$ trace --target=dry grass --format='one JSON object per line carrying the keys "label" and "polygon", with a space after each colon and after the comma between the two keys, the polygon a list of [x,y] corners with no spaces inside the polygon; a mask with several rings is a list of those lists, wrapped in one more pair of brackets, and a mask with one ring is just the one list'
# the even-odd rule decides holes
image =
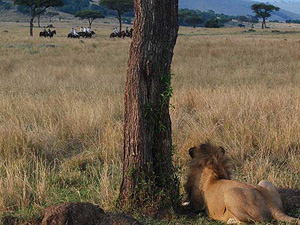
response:
{"label": "dry grass", "polygon": [[[87,201],[98,204],[106,209],[112,209],[117,196],[121,178],[123,96],[127,56],[130,40],[112,39],[107,38],[113,25],[95,24],[97,35],[93,40],[84,40],[84,45],[77,40],[68,40],[66,36],[71,25],[62,23],[56,28],[58,36],[52,39],[29,38],[27,25],[2,23],[0,28],[0,215],[11,214],[26,216],[34,215],[48,205],[69,201]],[[225,147],[236,164],[236,179],[253,183],[265,178],[278,186],[296,188],[300,186],[300,95],[299,36],[300,30],[294,29],[289,33],[273,34],[269,31],[251,33],[242,33],[243,29],[224,29],[214,30],[182,28],[176,48],[173,66],[173,84],[175,92],[172,103],[176,108],[171,110],[173,125],[173,139],[176,146],[175,163],[180,169],[180,178],[183,183],[188,159],[187,149],[191,146],[207,139]],[[46,44],[54,44],[55,48],[48,48]],[[9,27],[9,33],[1,33]]]}

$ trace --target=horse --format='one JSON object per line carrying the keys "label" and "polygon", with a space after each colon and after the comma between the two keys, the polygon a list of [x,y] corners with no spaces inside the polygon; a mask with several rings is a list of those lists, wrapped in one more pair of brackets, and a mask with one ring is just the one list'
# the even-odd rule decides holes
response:
{"label": "horse", "polygon": [[85,32],[78,32],[78,36],[80,37],[87,38],[92,38],[93,35],[96,34],[94,31],[89,32],[91,33]]}
{"label": "horse", "polygon": [[83,37],[86,38],[92,38],[92,36],[96,33],[93,31],[89,32],[91,33],[85,32]]}
{"label": "horse", "polygon": [[56,33],[56,30],[55,30],[52,31],[48,33],[48,34],[50,38],[51,38],[58,33]]}
{"label": "horse", "polygon": [[125,31],[122,31],[120,35],[121,38],[122,36],[123,40],[127,35]]}
{"label": "horse", "polygon": [[132,38],[133,30],[133,28],[131,28],[130,31],[124,32],[126,31],[122,31],[121,34],[121,35],[123,38],[127,37]]}
{"label": "horse", "polygon": [[113,33],[110,34],[110,38],[112,38],[119,37],[120,39],[121,35],[120,33],[117,34],[113,32]]}
{"label": "horse", "polygon": [[121,37],[123,38],[128,37],[132,38],[133,30],[133,28],[131,28],[129,32],[127,32],[123,31],[117,34],[113,32],[113,33],[110,34],[110,38],[114,38],[117,37],[121,38]]}
{"label": "horse", "polygon": [[131,28],[128,34],[128,37],[132,38],[133,37],[133,33],[134,29],[132,28]]}
{"label": "horse", "polygon": [[56,36],[56,30],[54,30],[49,32],[45,31],[40,32],[39,37],[48,37],[52,38],[55,34]]}
{"label": "horse", "polygon": [[80,36],[78,35],[74,35],[71,33],[70,32],[67,36],[67,38],[80,38]]}
{"label": "horse", "polygon": [[46,31],[41,31],[39,35],[39,37],[48,37],[48,32]]}

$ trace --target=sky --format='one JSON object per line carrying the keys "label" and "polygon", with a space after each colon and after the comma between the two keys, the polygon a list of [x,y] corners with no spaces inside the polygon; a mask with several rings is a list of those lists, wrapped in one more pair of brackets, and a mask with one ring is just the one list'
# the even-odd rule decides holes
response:
{"label": "sky", "polygon": [[253,1],[268,2],[276,2],[274,1],[279,2],[283,1],[286,2],[296,2],[300,3],[300,0],[251,0]]}

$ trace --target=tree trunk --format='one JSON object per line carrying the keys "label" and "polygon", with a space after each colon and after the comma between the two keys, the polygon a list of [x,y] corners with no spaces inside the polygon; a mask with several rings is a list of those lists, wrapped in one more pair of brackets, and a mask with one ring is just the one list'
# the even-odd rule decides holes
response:
{"label": "tree trunk", "polygon": [[33,26],[34,16],[32,16],[30,20],[30,36],[33,37]]}
{"label": "tree trunk", "polygon": [[119,24],[119,31],[121,34],[122,30],[122,23],[121,16],[118,12],[117,20],[118,18]]}
{"label": "tree trunk", "polygon": [[40,13],[37,17],[38,23],[38,27],[40,27]]}
{"label": "tree trunk", "polygon": [[91,30],[93,19],[88,19],[89,23],[89,26]]}
{"label": "tree trunk", "polygon": [[124,147],[123,178],[120,190],[119,205],[124,211],[129,210],[138,210],[150,214],[177,208],[179,201],[179,183],[172,162],[172,153],[173,149],[171,135],[171,122],[169,112],[169,101],[172,94],[170,67],[173,55],[173,50],[176,42],[178,31],[178,0],[158,0],[146,1],[134,0],[135,17],[133,41],[131,45],[128,62],[127,76],[125,90],[124,135]]}
{"label": "tree trunk", "polygon": [[266,28],[265,27],[265,18],[263,18],[262,25],[262,29]]}

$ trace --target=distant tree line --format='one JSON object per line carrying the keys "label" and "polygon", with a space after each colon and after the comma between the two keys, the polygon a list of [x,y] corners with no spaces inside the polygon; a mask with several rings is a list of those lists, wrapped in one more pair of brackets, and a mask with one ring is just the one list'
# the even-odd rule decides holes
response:
{"label": "distant tree line", "polygon": [[179,13],[178,15],[179,21],[179,25],[184,26],[192,26],[194,27],[199,26],[203,27],[203,26],[207,27],[216,28],[223,27],[225,23],[231,21],[231,20],[236,18],[236,16],[230,16],[223,14],[217,14],[212,10],[210,10],[206,12],[198,10],[183,9],[179,9]]}
{"label": "distant tree line", "polygon": [[75,14],[80,11],[89,9],[90,3],[92,1],[88,0],[64,0],[64,4],[59,10],[63,12],[71,14]]}
{"label": "distant tree line", "polygon": [[[278,11],[280,8],[270,5],[261,3],[259,4],[253,4],[252,9],[256,16],[251,15],[243,16],[231,16],[223,14],[216,14],[213,10],[205,11],[185,9],[179,9],[178,17],[179,21],[179,25],[183,26],[202,27],[209,27],[216,28],[223,27],[226,22],[230,22],[232,19],[235,19],[243,23],[243,22],[251,24],[258,23],[258,18],[262,18],[262,28],[264,28],[266,23],[266,18],[270,17],[273,11]],[[100,13],[104,16],[115,16],[119,20],[120,24],[120,31],[122,28],[122,23],[131,23],[134,17],[133,4],[133,0],[100,0],[96,1],[88,0],[63,0],[63,6],[54,8],[58,11],[60,11],[74,15],[77,13],[84,11],[96,11]],[[0,9],[10,9],[15,8],[20,12],[24,14],[30,15],[31,13],[29,8],[25,5],[20,5],[14,6],[12,3],[0,0]],[[287,20],[286,23],[299,23],[299,20]]]}
{"label": "distant tree line", "polygon": [[[59,11],[74,15],[79,12],[89,10],[97,11],[101,13],[102,15],[107,16],[117,16],[118,13],[114,10],[105,7],[90,0],[63,0],[64,5],[61,7],[56,7],[56,10]],[[123,16],[125,16],[124,22],[131,22],[130,18],[134,17],[133,7],[126,12],[124,12]],[[23,14],[29,15],[30,11],[27,6],[22,6],[18,5],[15,9],[19,12]],[[7,3],[10,7],[9,9],[13,8],[14,7],[11,3]],[[0,0],[0,10],[1,8],[1,1],[3,0]]]}
{"label": "distant tree line", "polygon": [[286,23],[293,23],[300,24],[300,20],[286,20]]}
{"label": "distant tree line", "polygon": [[[63,7],[55,7],[56,10],[74,15],[79,12],[89,10],[97,11],[106,16],[115,16],[124,23],[130,23],[134,20],[132,18],[134,17],[133,4],[125,7],[122,6],[120,9],[126,8],[125,11],[115,9],[119,7],[106,7],[110,5],[104,3],[109,2],[104,0],[97,2],[90,0],[63,0]],[[223,14],[216,14],[212,9],[206,12],[198,10],[179,9],[179,24],[182,26],[190,26],[197,27],[195,26],[218,27],[223,27],[225,23],[237,18],[234,16],[230,16]],[[0,8],[6,7],[10,9],[14,7],[20,12],[27,15],[30,15],[30,11],[27,6],[21,5],[14,6],[10,3],[3,2],[3,0],[0,0]],[[115,0],[111,2],[119,2],[123,4],[124,0]],[[120,17],[120,13],[122,13],[122,18]]]}
{"label": "distant tree line", "polygon": [[13,8],[13,4],[10,2],[5,2],[1,0],[0,1],[0,10],[9,10]]}

